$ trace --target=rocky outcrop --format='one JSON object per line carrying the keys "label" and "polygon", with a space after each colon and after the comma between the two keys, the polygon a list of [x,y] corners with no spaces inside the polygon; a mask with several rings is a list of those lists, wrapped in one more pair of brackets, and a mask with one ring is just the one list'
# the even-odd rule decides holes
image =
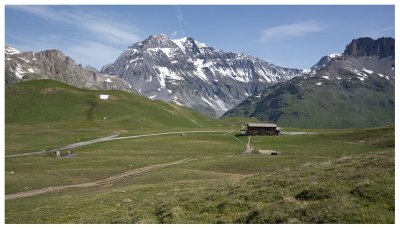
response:
{"label": "rocky outcrop", "polygon": [[96,89],[110,89],[137,92],[130,84],[119,78],[109,75],[105,75],[91,69],[84,68],[80,65],[77,65],[73,59],[65,55],[60,51],[55,49],[38,52],[21,52],[9,46],[5,46],[5,83],[16,83],[24,80],[43,79],[50,79],[60,81],[79,88]]}
{"label": "rocky outcrop", "polygon": [[351,43],[347,45],[343,55],[351,56],[356,58],[365,57],[374,57],[381,58],[394,57],[394,52],[395,40],[392,38],[380,38],[376,40],[368,37],[353,39]]}

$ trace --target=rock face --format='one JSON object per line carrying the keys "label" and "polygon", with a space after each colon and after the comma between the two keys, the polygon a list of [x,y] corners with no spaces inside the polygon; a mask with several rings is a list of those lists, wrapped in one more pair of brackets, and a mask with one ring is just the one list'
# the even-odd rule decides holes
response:
{"label": "rock face", "polygon": [[242,116],[255,117],[267,122],[274,122],[284,126],[314,128],[337,128],[360,127],[371,127],[394,123],[394,83],[395,79],[394,62],[394,39],[386,38],[375,40],[363,38],[354,40],[347,46],[345,51],[342,55],[338,55],[312,69],[309,73],[291,80],[271,86],[258,95],[249,98],[233,109],[227,112],[224,116]]}
{"label": "rock face", "polygon": [[350,44],[345,47],[344,55],[351,56],[356,58],[365,57],[373,57],[382,58],[393,57],[394,59],[395,42],[393,38],[380,38],[376,40],[367,37],[365,38],[361,38],[352,40]]}
{"label": "rock face", "polygon": [[135,92],[135,89],[122,79],[109,75],[105,75],[87,68],[82,68],[82,66],[76,64],[74,60],[69,57],[64,55],[61,51],[53,49],[34,53],[35,52],[21,52],[9,46],[5,46],[5,83],[16,83],[24,80],[41,79],[50,79],[62,82],[79,88],[96,89],[111,89]]}
{"label": "rock face", "polygon": [[115,75],[129,82],[139,93],[152,99],[159,99],[175,103],[214,117],[219,117],[228,110],[232,108],[249,96],[256,93],[267,85],[288,80],[302,74],[303,70],[282,68],[248,55],[221,51],[208,46],[189,37],[176,40],[172,40],[163,34],[151,37],[141,42],[134,44],[126,49],[114,63],[103,66],[101,73]]}

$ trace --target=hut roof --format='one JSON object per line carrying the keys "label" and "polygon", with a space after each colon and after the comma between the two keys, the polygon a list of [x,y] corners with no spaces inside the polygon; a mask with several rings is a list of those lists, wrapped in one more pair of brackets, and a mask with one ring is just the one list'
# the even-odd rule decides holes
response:
{"label": "hut roof", "polygon": [[247,126],[250,127],[275,127],[276,129],[277,125],[276,124],[262,123],[248,123]]}

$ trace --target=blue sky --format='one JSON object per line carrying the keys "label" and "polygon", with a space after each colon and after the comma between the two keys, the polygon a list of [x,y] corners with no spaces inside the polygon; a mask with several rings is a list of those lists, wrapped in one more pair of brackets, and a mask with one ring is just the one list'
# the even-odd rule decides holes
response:
{"label": "blue sky", "polygon": [[342,53],[345,47],[352,39],[367,36],[375,38],[386,36],[394,37],[394,6],[379,6],[375,5],[365,6],[313,6],[309,5],[297,6],[293,5],[275,6],[269,5],[247,6],[240,5],[232,6],[199,6],[194,5],[134,6],[114,6],[110,5],[100,6],[81,5],[77,6],[20,6],[5,5],[5,43],[23,51],[37,51],[54,48],[59,49],[83,65],[90,65],[100,69],[104,65],[113,61],[130,45],[145,39],[150,35],[163,33],[173,39],[189,36],[208,45],[221,50],[246,53],[280,66],[296,68],[309,68],[318,61],[320,57],[332,53]]}

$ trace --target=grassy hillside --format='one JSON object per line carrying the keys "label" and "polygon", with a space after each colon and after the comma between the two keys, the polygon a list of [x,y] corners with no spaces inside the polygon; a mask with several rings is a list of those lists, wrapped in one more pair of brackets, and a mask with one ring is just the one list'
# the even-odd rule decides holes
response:
{"label": "grassy hillside", "polygon": [[[114,133],[134,134],[164,130],[207,128],[219,127],[225,125],[217,121],[183,107],[160,101],[153,101],[143,97],[121,91],[98,91],[79,89],[59,82],[48,80],[36,80],[6,85],[5,94],[6,153],[20,153],[46,149],[50,147],[63,146],[64,144],[91,139],[101,136],[110,135]],[[103,100],[99,99],[100,94],[110,95],[109,99]]]}
{"label": "grassy hillside", "polygon": [[[187,162],[128,177],[118,181],[100,186],[74,189],[5,201],[5,223],[394,223],[394,127],[386,127],[372,130],[353,130],[315,135],[260,137],[252,138],[253,154],[247,155],[243,154],[248,137],[239,137],[232,133],[206,133],[188,134],[184,136],[178,134],[100,143],[76,149],[71,157],[33,156],[6,159],[6,194],[47,187],[82,183],[104,179],[112,175],[138,168],[185,159],[193,159]],[[265,149],[278,150],[281,154],[277,156],[262,155],[256,151]],[[377,144],[383,137],[391,140],[383,144]]]}
{"label": "grassy hillside", "polygon": [[326,80],[319,78],[310,78],[306,79],[296,78],[284,83],[278,84],[267,89],[264,92],[260,97],[251,97],[243,102],[235,108],[227,112],[224,116],[229,117],[242,116],[253,117],[266,122],[273,122],[283,126],[303,128],[343,128],[366,127],[375,127],[394,123],[394,83],[383,78],[375,78],[371,77],[363,81],[361,81],[346,71],[343,77],[350,78],[349,80],[336,81],[334,80]]}
{"label": "grassy hillside", "polygon": [[[67,122],[72,121],[85,123],[89,126],[97,125],[123,127],[130,127],[138,129],[148,128],[187,127],[215,126],[217,122],[189,110],[183,107],[159,101],[153,101],[143,97],[121,91],[113,91],[89,90],[79,89],[59,82],[48,80],[35,80],[6,86],[6,123],[16,123],[27,124],[47,122]],[[104,100],[99,98],[100,93],[110,95],[110,99]]]}
{"label": "grassy hillside", "polygon": [[[5,158],[5,223],[394,223],[394,126],[366,129],[323,130],[318,134],[251,137],[252,153],[244,154],[248,137],[239,135],[238,130],[241,123],[258,121],[250,118],[228,118],[221,120],[211,119],[182,107],[118,91],[96,91],[82,90],[52,81],[31,81],[6,86],[6,150],[6,154],[16,154],[58,147],[76,142],[119,133],[123,136],[174,131],[213,130],[218,132],[155,135],[97,143],[72,149],[69,154],[64,150],[60,158],[51,153]],[[13,194],[38,191],[48,190],[42,194],[14,199],[6,198]],[[279,151],[281,155],[275,156],[261,154],[265,150]],[[111,95],[108,100],[99,100],[99,94]],[[67,186],[60,191],[53,190]]]}

